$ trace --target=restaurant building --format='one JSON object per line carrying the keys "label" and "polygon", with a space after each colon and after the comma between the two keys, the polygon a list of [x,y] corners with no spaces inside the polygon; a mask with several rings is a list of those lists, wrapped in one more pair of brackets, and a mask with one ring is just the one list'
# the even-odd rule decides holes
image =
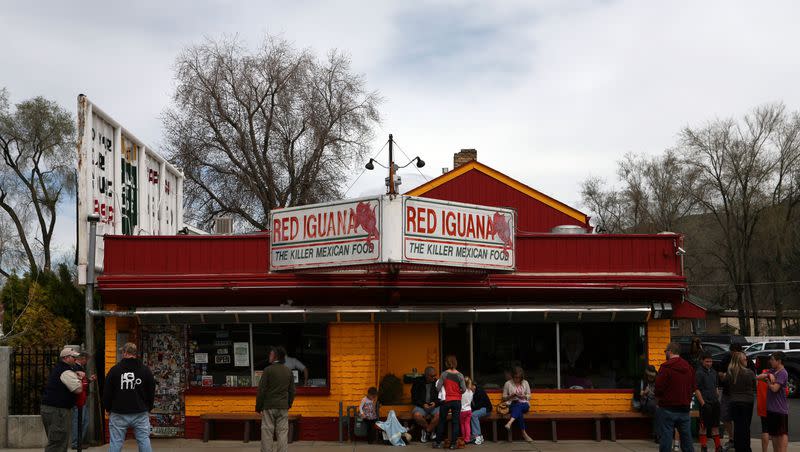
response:
{"label": "restaurant building", "polygon": [[[158,382],[156,408],[153,413],[154,434],[202,438],[201,413],[253,412],[257,382],[270,345],[283,345],[307,370],[297,370],[298,394],[291,413],[301,414],[297,435],[303,440],[337,440],[339,404],[357,405],[369,386],[377,386],[383,376],[390,373],[402,378],[431,366],[440,371],[445,354],[456,354],[461,370],[486,388],[496,403],[508,369],[521,365],[533,387],[532,412],[630,412],[631,394],[646,364],[660,365],[670,336],[670,319],[702,317],[703,312],[686,301],[682,235],[667,232],[653,235],[592,234],[588,216],[465,155],[466,162],[401,197],[346,201],[303,210],[282,209],[273,213],[272,231],[246,235],[154,236],[106,236],[104,273],[97,280],[103,302],[106,370],[119,359],[116,351],[126,340],[138,343]],[[332,246],[305,256],[300,251],[315,240],[287,241],[298,229],[305,238],[341,227],[343,221],[362,233],[355,239],[338,241],[368,250],[358,258]],[[426,235],[435,225],[493,238],[457,243]],[[619,437],[647,435],[648,422],[617,423]],[[590,438],[592,425],[577,422],[571,428],[560,427],[559,437]],[[218,438],[241,438],[241,424],[217,424]],[[548,425],[533,425],[533,437],[549,437]],[[306,216],[298,226],[290,217],[299,212]],[[427,260],[409,252],[430,250]],[[410,385],[404,385],[405,402],[410,401]],[[475,219],[460,216],[464,212],[479,212]],[[408,411],[408,405],[382,409]],[[393,208],[399,214],[397,224],[392,223]],[[338,214],[325,210],[344,205]]]}

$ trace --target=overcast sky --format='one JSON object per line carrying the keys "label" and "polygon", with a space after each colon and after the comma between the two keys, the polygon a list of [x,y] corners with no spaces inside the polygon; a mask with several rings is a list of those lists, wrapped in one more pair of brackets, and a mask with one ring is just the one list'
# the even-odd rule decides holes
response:
{"label": "overcast sky", "polygon": [[[615,163],[625,152],[654,154],[673,144],[681,127],[719,117],[738,116],[760,103],[782,101],[793,110],[800,108],[799,2],[644,2],[638,1],[404,2],[284,2],[172,1],[125,2],[85,1],[4,2],[0,22],[0,86],[8,88],[13,102],[43,94],[75,113],[77,95],[82,92],[141,139],[157,148],[162,136],[160,116],[169,103],[174,84],[172,66],[176,55],[185,45],[234,33],[253,46],[267,33],[279,35],[301,47],[323,53],[334,47],[350,53],[355,71],[364,74],[370,88],[385,97],[374,147],[376,153],[391,132],[408,157],[421,156],[428,164],[422,172],[431,178],[452,167],[452,154],[462,148],[476,148],[482,162],[579,209],[579,183],[591,174],[613,179]],[[74,205],[62,209],[57,240],[60,251],[68,251],[74,243]],[[382,190],[384,172],[367,172],[347,194],[351,197]],[[405,176],[404,191],[424,179]]]}

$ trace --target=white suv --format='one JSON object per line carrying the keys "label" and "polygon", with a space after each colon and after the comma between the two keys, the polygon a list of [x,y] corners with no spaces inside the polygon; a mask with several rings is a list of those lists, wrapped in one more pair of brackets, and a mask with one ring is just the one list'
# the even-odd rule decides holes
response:
{"label": "white suv", "polygon": [[754,343],[745,349],[744,351],[748,354],[764,351],[777,351],[800,350],[800,340],[773,340],[775,341],[759,342]]}

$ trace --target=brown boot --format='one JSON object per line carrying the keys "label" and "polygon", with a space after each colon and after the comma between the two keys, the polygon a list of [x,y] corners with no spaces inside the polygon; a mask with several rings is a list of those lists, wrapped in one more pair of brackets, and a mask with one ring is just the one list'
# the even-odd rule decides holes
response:
{"label": "brown boot", "polygon": [[457,440],[456,448],[459,449],[464,449],[466,445],[465,441],[464,441],[463,437],[459,437]]}
{"label": "brown boot", "polygon": [[450,447],[451,443],[450,439],[449,438],[445,438],[443,442],[443,447],[444,449],[448,449]]}

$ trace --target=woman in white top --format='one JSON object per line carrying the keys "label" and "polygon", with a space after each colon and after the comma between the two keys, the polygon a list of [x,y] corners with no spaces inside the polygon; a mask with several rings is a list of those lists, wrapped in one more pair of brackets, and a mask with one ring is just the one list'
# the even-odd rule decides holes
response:
{"label": "woman in white top", "polygon": [[509,410],[511,418],[505,426],[508,432],[509,442],[512,438],[511,426],[516,422],[520,429],[524,440],[528,442],[533,442],[532,438],[527,434],[524,419],[524,414],[528,412],[530,408],[530,400],[531,392],[529,383],[524,378],[524,374],[521,367],[515,367],[512,374],[512,378],[505,383],[503,390],[503,396],[502,400],[509,403]]}

